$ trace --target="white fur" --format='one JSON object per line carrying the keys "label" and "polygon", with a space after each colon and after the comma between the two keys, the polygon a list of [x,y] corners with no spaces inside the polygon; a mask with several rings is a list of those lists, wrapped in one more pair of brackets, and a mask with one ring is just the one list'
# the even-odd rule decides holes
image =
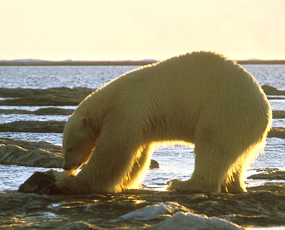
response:
{"label": "white fur", "polygon": [[176,57],[132,71],[112,81],[89,96],[81,103],[66,124],[63,139],[63,149],[65,156],[64,168],[75,170],[83,163],[88,163],[77,176],[71,179],[58,181],[58,185],[68,187],[72,193],[79,194],[99,192],[116,192],[137,186],[148,168],[154,144],[164,142],[171,144],[178,142],[195,145],[195,169],[190,179],[186,181],[173,180],[167,189],[195,192],[226,192],[237,193],[246,191],[242,177],[245,168],[256,155],[260,147],[264,145],[265,139],[271,123],[271,109],[264,93],[253,77],[243,68],[219,55],[208,52],[195,52]]}

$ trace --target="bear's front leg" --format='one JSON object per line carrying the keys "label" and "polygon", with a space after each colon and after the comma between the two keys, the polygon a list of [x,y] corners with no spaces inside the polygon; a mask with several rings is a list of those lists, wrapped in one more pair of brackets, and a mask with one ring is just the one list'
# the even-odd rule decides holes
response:
{"label": "bear's front leg", "polygon": [[123,128],[118,126],[118,125],[108,129],[106,127],[101,132],[97,140],[97,144],[93,153],[89,161],[75,178],[66,178],[58,182],[59,187],[68,188],[72,194],[88,194],[95,193],[118,192],[124,190],[124,182],[129,181],[126,178],[130,176],[131,169],[138,151],[144,148],[140,148],[139,141],[135,137],[136,135],[129,130],[122,135],[121,134]]}
{"label": "bear's front leg", "polygon": [[93,192],[89,184],[82,181],[76,176],[77,177],[66,176],[58,175],[54,178],[56,178],[56,184],[59,190],[62,191],[63,194],[68,195],[89,194]]}

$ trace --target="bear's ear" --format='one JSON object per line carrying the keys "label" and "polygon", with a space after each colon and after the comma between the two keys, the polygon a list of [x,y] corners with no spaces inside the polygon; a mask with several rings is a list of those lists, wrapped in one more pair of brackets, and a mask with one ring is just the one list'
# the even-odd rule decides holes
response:
{"label": "bear's ear", "polygon": [[85,116],[82,118],[82,124],[86,127],[90,126],[89,125],[89,118]]}

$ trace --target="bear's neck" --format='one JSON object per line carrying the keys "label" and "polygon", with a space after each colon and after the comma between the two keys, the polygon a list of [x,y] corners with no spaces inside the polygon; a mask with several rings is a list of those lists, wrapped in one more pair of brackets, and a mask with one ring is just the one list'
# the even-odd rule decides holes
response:
{"label": "bear's neck", "polygon": [[105,106],[99,106],[102,105],[106,105],[108,101],[104,100],[101,100],[100,93],[96,91],[88,96],[85,100],[81,102],[81,103],[75,111],[74,113],[81,116],[85,116],[89,118],[90,125],[91,125],[90,129],[94,130],[95,134],[101,129],[101,126],[103,122],[104,116],[106,113],[105,109],[104,111]]}

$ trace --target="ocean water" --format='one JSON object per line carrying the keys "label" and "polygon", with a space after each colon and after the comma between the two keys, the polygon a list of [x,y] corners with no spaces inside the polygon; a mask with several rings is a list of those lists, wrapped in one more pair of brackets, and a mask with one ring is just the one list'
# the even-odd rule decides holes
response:
{"label": "ocean water", "polygon": [[[15,66],[11,67],[0,67],[0,88],[36,88],[41,89],[53,87],[86,87],[95,89],[102,86],[111,80],[133,69],[138,68],[138,66],[45,66],[41,67],[37,66],[22,67]],[[149,170],[143,182],[144,187],[160,190],[166,189],[166,181],[175,178],[188,179],[194,168],[194,149],[191,147],[176,145],[174,146],[159,146],[155,150],[152,158],[156,160],[160,163],[160,168]],[[285,169],[285,159],[284,155],[285,143],[285,139],[275,138],[268,138],[264,153],[259,156],[251,165],[246,175],[255,174],[257,169],[272,168],[276,168]],[[245,65],[244,67],[256,78],[260,85],[270,85],[285,90],[285,65]],[[47,169],[42,168],[10,166],[0,165],[0,190],[12,190],[16,189],[35,171],[46,171]],[[43,134],[35,133],[20,133],[2,132],[0,137],[4,137],[15,138],[32,141],[47,141],[61,146],[62,134],[52,133]],[[0,113],[0,123],[5,123],[20,120],[36,120],[40,121],[53,120],[61,120],[66,121],[69,116],[44,116],[17,114],[5,115]],[[273,110],[281,110],[285,111],[285,97],[281,96],[278,100],[269,100]],[[0,109],[16,109],[35,110],[42,107],[36,106],[32,107],[28,106],[0,106]],[[285,123],[285,119],[273,119],[273,127],[284,127]],[[254,186],[265,181],[258,181],[246,180],[247,186]],[[61,108],[75,109],[77,107],[63,106]]]}

